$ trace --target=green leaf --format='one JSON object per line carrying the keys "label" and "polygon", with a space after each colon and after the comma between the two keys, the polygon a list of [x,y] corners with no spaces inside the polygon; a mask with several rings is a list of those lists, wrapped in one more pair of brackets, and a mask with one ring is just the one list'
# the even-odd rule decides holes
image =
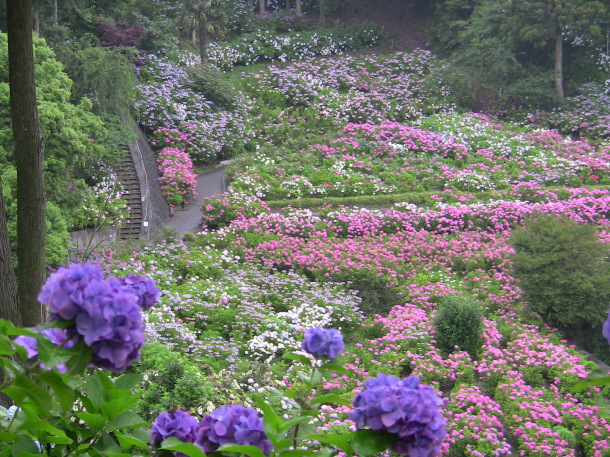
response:
{"label": "green leaf", "polygon": [[37,446],[33,439],[27,436],[21,436],[11,447],[11,453],[12,457],[21,457],[27,454],[39,455],[39,451]]}
{"label": "green leaf", "polygon": [[[114,399],[107,402],[102,405],[102,411],[109,419],[113,419],[123,413],[129,411],[134,404],[138,401],[138,398],[132,395],[126,397],[121,395],[122,398]],[[119,391],[115,390],[115,392],[123,392]]]}
{"label": "green leaf", "polygon": [[374,457],[386,450],[397,440],[397,435],[393,435],[385,433],[376,432],[372,430],[360,430],[354,433],[354,437],[351,443],[354,451],[359,457]]}
{"label": "green leaf", "polygon": [[14,433],[12,433],[0,431],[0,442],[11,442],[15,441],[18,437],[18,435]]}
{"label": "green leaf", "polygon": [[307,356],[291,353],[283,355],[283,358],[296,361],[301,363],[305,365],[306,366],[311,366],[311,361]]}
{"label": "green leaf", "polygon": [[250,457],[266,457],[266,455],[258,448],[254,446],[250,445],[225,444],[219,447],[217,451],[226,452],[233,452],[237,453],[244,454]]}
{"label": "green leaf", "polygon": [[79,419],[83,420],[92,430],[97,431],[101,430],[107,422],[106,418],[102,415],[93,413],[85,412],[79,412],[75,414]]}
{"label": "green leaf", "polygon": [[121,414],[113,419],[108,423],[108,427],[115,429],[118,429],[134,427],[145,424],[147,422],[135,413],[128,411]]}
{"label": "green leaf", "polygon": [[307,456],[316,457],[320,455],[320,454],[321,453],[307,450],[288,450],[282,452],[278,454],[278,457],[303,457]]}
{"label": "green leaf", "polygon": [[52,403],[50,394],[43,388],[34,383],[31,379],[24,375],[19,375],[2,391],[12,397],[16,402],[17,406],[22,406],[22,404],[27,398],[37,405],[41,414],[48,416],[51,409]]}
{"label": "green leaf", "polygon": [[48,367],[55,367],[60,364],[66,362],[74,356],[74,352],[70,349],[60,347],[54,344],[44,335],[38,335],[37,340],[37,344],[40,360]]}
{"label": "green leaf", "polygon": [[318,441],[324,443],[329,444],[341,450],[350,456],[354,455],[354,451],[351,445],[351,441],[356,433],[353,432],[345,434],[339,435],[313,435],[305,437],[305,439]]}
{"label": "green leaf", "polygon": [[311,401],[312,404],[332,403],[336,403],[345,406],[351,406],[351,402],[345,399],[339,395],[333,394],[329,394],[327,395],[322,395],[314,397]]}
{"label": "green leaf", "polygon": [[76,355],[67,362],[68,369],[67,374],[68,376],[81,375],[86,368],[90,364],[92,356],[92,349],[85,345],[83,341],[81,341],[72,348],[72,350]]}
{"label": "green leaf", "polygon": [[86,395],[97,409],[101,408],[102,404],[106,400],[107,396],[106,392],[101,382],[97,376],[91,376],[86,379],[85,391]]}
{"label": "green leaf", "polygon": [[119,433],[118,432],[115,434],[118,440],[120,445],[123,450],[128,451],[133,447],[138,447],[144,449],[149,449],[149,443],[133,436]]}
{"label": "green leaf", "polygon": [[321,369],[321,370],[335,372],[342,375],[351,376],[352,374],[353,373],[346,369],[341,365],[336,363],[330,362],[329,362],[322,364]]}
{"label": "green leaf", "polygon": [[13,346],[10,341],[5,339],[1,339],[0,342],[0,355],[11,355],[15,353],[15,348],[14,350]]}
{"label": "green leaf", "polygon": [[598,387],[610,385],[610,377],[600,372],[596,372],[590,374],[587,378],[579,382],[571,388],[571,392],[574,393],[580,392],[590,387]]}
{"label": "green leaf", "polygon": [[21,424],[16,430],[23,431],[43,431],[48,433],[53,436],[63,438],[67,438],[69,444],[73,441],[68,438],[64,431],[53,426],[47,422],[43,421],[28,421]]}
{"label": "green leaf", "polygon": [[165,440],[161,443],[160,449],[174,451],[182,453],[190,457],[206,457],[206,455],[200,448],[195,445],[191,443],[184,443],[174,437],[172,437]]}
{"label": "green leaf", "polygon": [[125,374],[117,378],[114,382],[114,387],[117,389],[130,389],[140,384],[143,378],[143,376],[139,374]]}
{"label": "green leaf", "polygon": [[256,401],[257,406],[262,410],[264,417],[264,421],[272,430],[277,431],[283,422],[282,418],[272,409],[270,405],[266,403],[263,399],[259,397]]}
{"label": "green leaf", "polygon": [[283,432],[293,426],[310,421],[310,417],[298,417],[296,418],[285,422],[279,427],[279,431]]}
{"label": "green leaf", "polygon": [[44,372],[39,374],[39,378],[42,383],[50,387],[61,406],[64,411],[70,410],[74,404],[75,394],[74,390],[64,382],[63,378],[56,373],[52,372]]}

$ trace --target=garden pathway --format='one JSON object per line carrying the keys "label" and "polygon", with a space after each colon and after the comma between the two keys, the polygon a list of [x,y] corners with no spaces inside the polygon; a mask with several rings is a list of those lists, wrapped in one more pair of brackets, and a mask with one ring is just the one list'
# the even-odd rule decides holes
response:
{"label": "garden pathway", "polygon": [[196,188],[197,196],[194,200],[190,201],[186,204],[184,209],[178,208],[174,210],[174,216],[167,219],[164,223],[167,226],[175,228],[179,235],[198,232],[201,219],[201,212],[200,208],[201,204],[206,197],[222,194],[225,190],[225,177],[224,168],[217,169],[197,176],[197,184]]}

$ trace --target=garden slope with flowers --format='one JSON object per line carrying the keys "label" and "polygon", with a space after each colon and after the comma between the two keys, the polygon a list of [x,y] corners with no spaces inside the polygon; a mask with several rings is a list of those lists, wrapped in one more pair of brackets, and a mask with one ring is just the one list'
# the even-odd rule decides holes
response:
{"label": "garden slope with flowers", "polygon": [[[596,367],[530,309],[513,273],[510,234],[532,215],[552,215],[597,227],[599,240],[610,243],[610,199],[607,143],[573,139],[526,124],[509,124],[478,114],[460,113],[435,74],[438,62],[425,50],[388,56],[340,57],[296,62],[242,75],[239,109],[234,111],[205,106],[183,87],[180,69],[158,60],[151,67],[158,81],[142,87],[141,120],[160,137],[162,147],[174,147],[177,138],[183,149],[206,159],[225,156],[234,146],[255,151],[233,168],[230,193],[204,203],[203,232],[185,242],[171,240],[127,257],[109,255],[102,261],[108,270],[120,275],[131,273],[151,276],[162,290],[161,304],[146,314],[146,334],[151,348],[137,367],[149,380],[140,387],[142,394],[164,378],[161,352],[170,350],[205,388],[191,398],[166,386],[162,392],[167,402],[203,414],[227,402],[253,407],[257,395],[281,408],[286,421],[296,414],[299,406],[279,392],[287,388],[307,390],[307,386],[283,356],[301,349],[304,330],[318,326],[340,329],[346,339],[345,373],[339,372],[320,389],[350,402],[369,376],[382,373],[399,377],[416,376],[442,394],[447,435],[441,453],[448,456],[610,456],[609,388],[572,391]],[[439,348],[434,324],[440,304],[449,296],[467,297],[481,306],[483,316],[482,350],[475,356],[457,346],[448,352]],[[320,205],[325,199],[391,194],[405,196],[405,201],[380,210]],[[322,431],[345,433],[354,428],[349,406],[328,405],[321,407]],[[299,203],[300,198],[315,201],[317,211],[287,209],[273,213],[267,203]],[[159,412],[155,403],[140,405],[149,415]],[[222,125],[217,135],[210,133],[216,124]]]}

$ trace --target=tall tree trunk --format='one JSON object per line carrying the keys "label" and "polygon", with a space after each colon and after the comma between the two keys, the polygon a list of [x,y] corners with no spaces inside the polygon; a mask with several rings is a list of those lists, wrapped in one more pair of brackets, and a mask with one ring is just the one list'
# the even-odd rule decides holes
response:
{"label": "tall tree trunk", "polygon": [[17,304],[17,288],[14,273],[10,245],[6,220],[1,179],[0,182],[0,319],[4,319],[9,320],[19,327],[21,321]]}
{"label": "tall tree trunk", "polygon": [[14,140],[17,177],[18,295],[18,302],[22,326],[33,327],[42,321],[43,315],[42,307],[38,302],[37,297],[45,278],[45,236],[46,232],[44,182],[44,143],[38,115],[34,71],[33,39],[32,34],[32,0],[7,0],[7,19],[10,101]]}
{"label": "tall tree trunk", "polygon": [[297,14],[302,14],[302,9],[301,0],[296,0],[296,6]]}
{"label": "tall tree trunk", "polygon": [[556,32],[555,47],[555,70],[554,74],[555,84],[555,89],[557,97],[561,102],[565,100],[563,85],[563,35],[560,27],[559,26]]}
{"label": "tall tree trunk", "polygon": [[193,26],[191,32],[191,40],[194,46],[195,45],[197,44],[197,39],[196,26]]}
{"label": "tall tree trunk", "polygon": [[[0,319],[10,320],[14,325],[19,326],[21,321],[17,304],[17,287],[14,275],[8,231],[6,223],[6,216],[3,198],[2,183],[0,178]],[[14,403],[12,399],[6,395],[0,392],[0,406],[9,407]],[[0,369],[0,384],[3,380],[3,373]]]}
{"label": "tall tree trunk", "polygon": [[290,0],[286,0],[286,10],[290,10],[291,9],[291,5]]}
{"label": "tall tree trunk", "polygon": [[199,23],[199,33],[200,55],[201,63],[204,64],[207,60],[207,49],[208,41],[207,20],[201,19]]}
{"label": "tall tree trunk", "polygon": [[39,9],[39,5],[38,1],[35,1],[34,6],[33,28],[34,32],[39,36],[40,36],[40,24]]}
{"label": "tall tree trunk", "polygon": [[319,0],[320,20],[320,24],[324,27],[326,24],[326,0]]}
{"label": "tall tree trunk", "polygon": [[57,27],[58,24],[58,0],[54,0],[54,22]]}
{"label": "tall tree trunk", "polygon": [[259,13],[260,17],[262,17],[264,16],[266,11],[265,6],[265,4],[266,0],[259,0]]}

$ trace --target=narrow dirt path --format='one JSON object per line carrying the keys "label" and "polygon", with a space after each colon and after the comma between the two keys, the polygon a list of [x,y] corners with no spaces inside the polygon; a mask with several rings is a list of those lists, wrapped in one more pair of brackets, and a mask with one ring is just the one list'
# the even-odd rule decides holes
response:
{"label": "narrow dirt path", "polygon": [[224,168],[220,168],[213,171],[206,173],[197,176],[197,188],[196,186],[197,197],[192,201],[186,204],[184,209],[179,208],[175,209],[173,217],[170,217],[163,223],[167,226],[175,228],[179,235],[198,232],[201,219],[201,212],[200,208],[201,204],[205,198],[221,194],[225,192],[225,177]]}

